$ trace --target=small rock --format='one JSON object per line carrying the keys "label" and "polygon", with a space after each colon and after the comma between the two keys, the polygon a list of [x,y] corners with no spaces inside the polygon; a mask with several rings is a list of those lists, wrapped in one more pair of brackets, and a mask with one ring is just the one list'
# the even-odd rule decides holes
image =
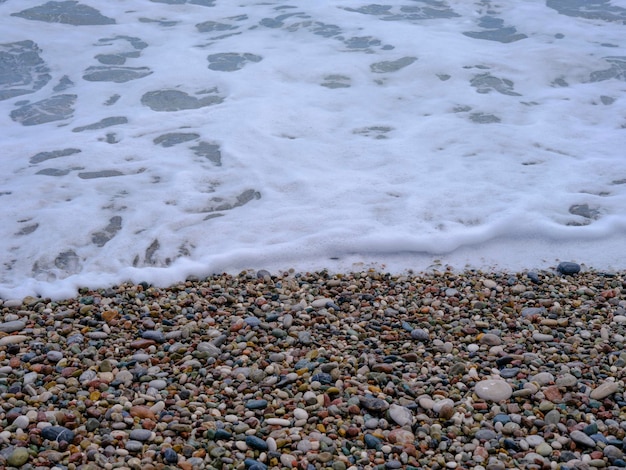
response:
{"label": "small rock", "polygon": [[15,320],[11,321],[0,323],[0,332],[10,333],[23,330],[26,326],[26,322],[21,320]]}
{"label": "small rock", "polygon": [[485,400],[497,402],[507,400],[512,395],[513,391],[511,386],[503,380],[484,380],[475,384],[474,391],[479,397]]}
{"label": "small rock", "polygon": [[14,448],[12,452],[8,456],[6,462],[9,466],[14,467],[20,467],[26,463],[29,458],[29,454],[27,449],[23,447],[17,447],[19,448]]}
{"label": "small rock", "polygon": [[588,447],[594,447],[597,445],[593,439],[583,432],[578,430],[575,430],[570,433],[570,438],[575,442],[581,445]]}
{"label": "small rock", "polygon": [[557,271],[562,274],[566,275],[570,275],[579,273],[582,267],[578,264],[573,262],[561,262],[557,267]]}
{"label": "small rock", "polygon": [[147,429],[133,429],[130,433],[129,438],[132,440],[143,442],[151,440],[154,436],[153,432]]}
{"label": "small rock", "polygon": [[590,392],[590,398],[597,400],[601,400],[615,393],[619,388],[617,383],[612,381],[606,381],[596,388]]}
{"label": "small rock", "polygon": [[413,421],[413,416],[412,412],[408,408],[394,404],[391,404],[388,411],[389,417],[392,420],[396,423],[401,426],[411,425]]}
{"label": "small rock", "polygon": [[245,439],[245,443],[251,448],[257,450],[263,451],[267,451],[268,450],[268,446],[266,442],[262,439],[256,436],[251,435],[247,435]]}

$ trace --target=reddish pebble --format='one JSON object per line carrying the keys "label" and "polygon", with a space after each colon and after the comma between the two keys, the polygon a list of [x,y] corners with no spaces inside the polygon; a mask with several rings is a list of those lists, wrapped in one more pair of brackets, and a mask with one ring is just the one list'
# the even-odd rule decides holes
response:
{"label": "reddish pebble", "polygon": [[153,340],[149,339],[139,339],[135,340],[130,343],[130,347],[133,349],[143,349],[156,344],[157,343]]}

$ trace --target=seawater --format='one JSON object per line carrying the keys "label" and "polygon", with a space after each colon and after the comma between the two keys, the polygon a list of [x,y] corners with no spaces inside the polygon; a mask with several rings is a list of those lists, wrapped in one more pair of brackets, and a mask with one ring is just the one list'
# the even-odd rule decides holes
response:
{"label": "seawater", "polygon": [[443,266],[509,269],[547,268],[564,259],[604,269],[626,268],[626,51],[626,3],[622,1],[522,1],[518,2],[413,0],[386,2],[163,0],[72,1],[0,0],[0,128],[2,132],[0,187],[0,297],[30,295],[67,296],[82,286],[100,287],[127,280],[165,284],[217,272],[252,268],[289,269],[426,269]]}

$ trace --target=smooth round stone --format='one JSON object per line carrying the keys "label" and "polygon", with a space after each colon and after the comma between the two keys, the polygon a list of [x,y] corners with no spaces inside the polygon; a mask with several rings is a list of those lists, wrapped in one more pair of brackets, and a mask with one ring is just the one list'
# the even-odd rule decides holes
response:
{"label": "smooth round stone", "polygon": [[286,427],[286,426],[290,426],[291,424],[290,420],[286,419],[278,418],[269,418],[265,420],[265,423],[269,425],[281,426]]}
{"label": "smooth round stone", "polygon": [[621,450],[617,447],[613,445],[607,445],[603,450],[604,455],[611,461],[617,459],[623,459],[624,455],[623,451]]}
{"label": "smooth round stone", "polygon": [[410,444],[414,444],[415,440],[415,435],[411,432],[407,430],[402,428],[398,428],[393,430],[389,432],[389,434],[387,438],[390,443],[394,444],[405,445]]}
{"label": "smooth round stone", "polygon": [[260,319],[256,317],[246,317],[244,320],[244,322],[248,325],[252,327],[256,327],[261,325],[261,323],[262,323]]}
{"label": "smooth round stone", "polygon": [[502,344],[502,341],[500,337],[496,335],[491,333],[487,333],[482,336],[479,341],[480,344],[484,344],[490,346],[497,346]]}
{"label": "smooth round stone", "polygon": [[142,333],[141,336],[144,339],[152,340],[157,342],[159,343],[163,343],[167,340],[166,339],[163,332],[159,330],[147,330]]}
{"label": "smooth round stone", "polygon": [[540,385],[546,385],[550,383],[554,382],[554,375],[548,372],[541,372],[533,376],[531,376],[529,380],[532,382],[536,382]]}
{"label": "smooth round stone", "polygon": [[423,408],[427,410],[430,410],[434,408],[436,402],[431,397],[423,396],[425,397],[420,397],[418,400],[418,404]]}
{"label": "smooth round stone", "polygon": [[479,429],[475,434],[475,438],[480,440],[484,440],[486,441],[494,439],[497,437],[497,433],[495,431],[488,429]]}
{"label": "smooth round stone", "polygon": [[125,444],[125,449],[129,452],[136,453],[142,451],[143,447],[143,443],[139,441],[133,440],[128,440]]}
{"label": "smooth round stone", "polygon": [[485,400],[497,402],[504,401],[511,397],[513,391],[511,386],[503,380],[484,380],[475,384],[474,391],[479,397]]}
{"label": "smooth round stone", "polygon": [[14,449],[8,456],[6,461],[9,466],[14,467],[20,467],[26,463],[29,458],[29,454],[27,449],[23,447],[19,447]]}
{"label": "smooth round stone", "polygon": [[95,332],[91,332],[87,333],[87,337],[94,340],[100,340],[107,339],[109,335],[105,332],[101,331],[93,331]]}
{"label": "smooth round stone", "polygon": [[2,304],[3,307],[12,308],[20,307],[22,305],[23,301],[19,299],[6,299]]}
{"label": "smooth round stone", "polygon": [[166,448],[163,452],[163,456],[166,462],[174,464],[178,463],[179,458],[177,453],[171,448]]}
{"label": "smooth round stone", "polygon": [[258,409],[262,409],[267,408],[268,404],[267,400],[261,399],[257,399],[253,400],[250,400],[246,402],[245,407],[248,409],[254,410]]}
{"label": "smooth round stone", "polygon": [[581,267],[579,264],[572,262],[561,262],[557,267],[557,271],[562,274],[569,275],[575,274],[581,271]]}
{"label": "smooth round stone", "polygon": [[476,352],[480,350],[480,346],[477,344],[472,343],[472,344],[467,345],[467,351],[471,353]]}
{"label": "smooth round stone", "polygon": [[584,446],[590,447],[594,447],[597,445],[593,439],[583,432],[578,430],[570,432],[570,438],[575,442]]}
{"label": "smooth round stone", "polygon": [[617,383],[612,381],[608,381],[603,383],[599,386],[593,390],[592,390],[590,394],[590,398],[597,400],[601,400],[613,394],[617,391],[619,387]]}
{"label": "smooth round stone", "polygon": [[559,423],[561,418],[561,414],[559,410],[554,409],[545,414],[544,419],[545,423],[548,424],[555,425]]}
{"label": "smooth round stone", "polygon": [[420,341],[424,341],[429,339],[430,338],[429,334],[426,330],[419,328],[414,328],[410,333],[412,339]]}
{"label": "smooth round stone", "polygon": [[154,434],[152,431],[145,429],[133,429],[130,433],[129,438],[132,440],[143,442],[151,440],[154,436]]}
{"label": "smooth round stone", "polygon": [[560,376],[555,380],[555,385],[559,387],[573,387],[577,385],[578,383],[578,377],[577,379],[574,375],[567,373]]}
{"label": "smooth round stone", "polygon": [[251,448],[257,450],[266,451],[268,450],[268,446],[266,442],[262,439],[256,436],[251,435],[247,435],[245,439],[245,443]]}
{"label": "smooth round stone", "polygon": [[516,367],[511,367],[513,368],[508,368],[502,369],[498,372],[500,372],[500,376],[504,378],[512,378],[516,376],[520,372],[520,368]]}
{"label": "smooth round stone", "polygon": [[364,437],[364,441],[365,443],[367,448],[379,450],[383,446],[383,442],[378,438],[374,436],[371,434],[365,434]]}
{"label": "smooth round stone", "polygon": [[549,342],[554,340],[554,336],[549,334],[535,333],[532,336],[533,340],[537,342]]}
{"label": "smooth round stone", "polygon": [[309,416],[309,415],[307,411],[301,408],[298,408],[294,409],[293,414],[294,418],[298,420],[307,420]]}
{"label": "smooth round stone", "polygon": [[525,439],[528,444],[532,447],[536,447],[545,442],[545,440],[542,436],[536,435],[530,435],[525,437]]}
{"label": "smooth round stone", "polygon": [[23,330],[26,326],[26,322],[21,320],[14,320],[12,321],[8,321],[0,323],[0,332],[10,333]]}
{"label": "smooth round stone", "polygon": [[13,344],[17,344],[25,342],[31,339],[31,337],[26,335],[11,335],[0,338],[0,347]]}
{"label": "smooth round stone", "polygon": [[389,417],[392,420],[398,425],[403,426],[412,424],[413,420],[413,414],[408,408],[394,404],[391,404],[388,411]]}
{"label": "smooth round stone", "polygon": [[16,417],[12,424],[16,426],[18,428],[24,430],[28,428],[30,421],[28,417],[24,415],[23,415]]}
{"label": "smooth round stone", "polygon": [[547,457],[551,455],[553,451],[553,449],[548,443],[544,442],[540,443],[535,449],[536,452],[540,455],[544,457]]}
{"label": "smooth round stone", "polygon": [[288,468],[294,468],[297,464],[297,457],[294,456],[290,454],[281,454],[280,459],[281,464],[284,466]]}
{"label": "smooth round stone", "polygon": [[149,382],[148,386],[157,390],[162,390],[166,388],[168,383],[164,380],[160,379],[156,379]]}

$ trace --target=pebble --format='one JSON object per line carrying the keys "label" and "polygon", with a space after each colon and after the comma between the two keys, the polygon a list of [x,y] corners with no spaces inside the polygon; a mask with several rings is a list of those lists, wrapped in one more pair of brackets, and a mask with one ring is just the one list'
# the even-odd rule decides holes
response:
{"label": "pebble", "polygon": [[510,398],[513,392],[512,388],[505,380],[484,380],[475,384],[474,390],[479,397],[486,400],[497,402],[501,402]]}
{"label": "pebble", "polygon": [[412,424],[413,420],[413,414],[408,408],[394,404],[391,404],[388,411],[389,416],[397,425],[404,426]]}
{"label": "pebble", "polygon": [[29,454],[27,449],[23,447],[17,447],[12,450],[8,455],[6,462],[9,466],[14,467],[21,467],[27,462],[29,458]]}
{"label": "pebble", "polygon": [[11,333],[23,330],[26,326],[26,322],[21,320],[14,320],[12,321],[0,322],[0,332],[7,333]]}
{"label": "pebble", "polygon": [[615,393],[619,389],[619,385],[615,382],[611,381],[601,383],[598,387],[591,391],[590,398],[597,400],[601,400]]}
{"label": "pebble", "polygon": [[593,439],[583,432],[578,430],[575,430],[570,433],[570,438],[575,442],[584,446],[590,447],[594,447],[597,445]]}

